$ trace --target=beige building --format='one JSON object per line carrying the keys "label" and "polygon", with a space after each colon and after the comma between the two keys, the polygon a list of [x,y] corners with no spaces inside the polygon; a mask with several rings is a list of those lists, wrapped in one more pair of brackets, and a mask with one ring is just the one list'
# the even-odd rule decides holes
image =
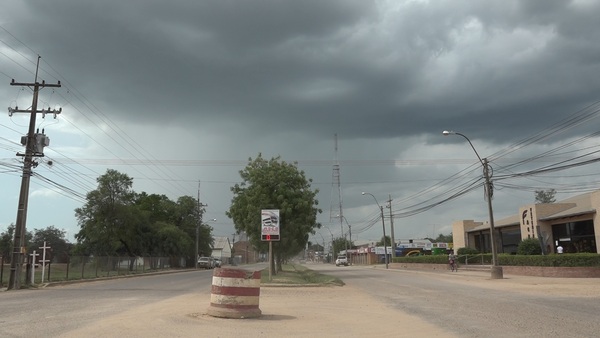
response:
{"label": "beige building", "polygon": [[[520,240],[531,238],[540,239],[544,253],[555,253],[558,245],[562,246],[565,253],[576,253],[581,252],[600,253],[600,248],[597,244],[600,240],[600,215],[596,212],[600,207],[600,190],[570,198],[556,203],[546,204],[534,204],[524,205],[520,207],[517,214],[495,221],[497,249],[499,253],[515,253]],[[474,248],[481,252],[491,252],[489,222],[478,222],[471,220],[462,220],[453,222],[453,238],[455,250],[464,247]]]}

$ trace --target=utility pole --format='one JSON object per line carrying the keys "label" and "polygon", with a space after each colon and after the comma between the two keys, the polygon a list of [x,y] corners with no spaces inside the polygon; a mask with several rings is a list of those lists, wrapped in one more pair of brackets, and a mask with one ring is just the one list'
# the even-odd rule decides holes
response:
{"label": "utility pole", "polygon": [[35,134],[36,115],[39,113],[44,114],[53,114],[55,118],[62,110],[37,110],[39,89],[46,87],[61,87],[60,81],[56,84],[46,84],[44,80],[40,85],[37,81],[40,57],[38,56],[34,83],[19,83],[12,80],[10,84],[16,86],[27,86],[33,88],[33,96],[32,105],[30,110],[21,110],[17,107],[13,108],[9,108],[9,117],[14,113],[30,113],[30,120],[28,133],[25,139],[25,144],[26,149],[25,154],[16,154],[24,157],[22,175],[22,179],[20,191],[14,237],[8,289],[19,289],[21,280],[20,276],[23,262],[23,257],[26,252],[25,244],[26,228],[26,223],[30,178],[32,174],[32,167],[37,167],[37,162],[33,161],[33,157],[43,157],[43,146],[49,145],[49,139],[42,134]]}
{"label": "utility pole", "polygon": [[196,255],[195,262],[195,266],[196,270],[198,268],[199,250],[199,229],[202,223],[202,207],[206,207],[207,205],[201,203],[200,200],[200,183],[199,181],[198,188],[198,197],[197,202],[198,200],[198,220],[199,224],[197,224],[196,229],[196,234],[195,257]]}
{"label": "utility pole", "polygon": [[392,203],[391,195],[391,193],[389,196],[388,205],[387,207],[389,208],[390,216],[391,235],[392,253],[392,257],[396,257],[396,246],[394,234],[394,228],[393,217],[392,208],[391,201]]}
{"label": "utility pole", "polygon": [[385,227],[384,217],[383,206],[380,206],[381,217],[382,221],[383,233],[383,243],[384,249],[385,261],[386,269],[388,269],[388,264],[389,260],[387,250],[386,236]]}

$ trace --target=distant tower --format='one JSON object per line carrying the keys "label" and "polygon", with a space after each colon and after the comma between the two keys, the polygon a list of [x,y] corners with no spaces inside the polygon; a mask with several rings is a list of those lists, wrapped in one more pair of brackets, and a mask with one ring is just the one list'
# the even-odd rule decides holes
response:
{"label": "distant tower", "polygon": [[343,219],[342,196],[341,192],[340,171],[340,167],[338,159],[338,149],[337,134],[334,134],[334,159],[332,175],[332,187],[331,191],[330,212],[330,222],[333,222],[338,219],[340,223],[341,233],[340,237],[344,237],[343,224]]}

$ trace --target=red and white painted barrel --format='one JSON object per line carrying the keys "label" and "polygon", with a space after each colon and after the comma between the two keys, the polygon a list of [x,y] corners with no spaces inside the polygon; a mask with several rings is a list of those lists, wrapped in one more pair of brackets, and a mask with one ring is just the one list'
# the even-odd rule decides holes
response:
{"label": "red and white painted barrel", "polygon": [[216,317],[241,319],[242,318],[249,318],[258,317],[262,314],[259,305],[261,272],[226,268],[216,268],[213,273],[211,297],[211,302],[206,314]]}

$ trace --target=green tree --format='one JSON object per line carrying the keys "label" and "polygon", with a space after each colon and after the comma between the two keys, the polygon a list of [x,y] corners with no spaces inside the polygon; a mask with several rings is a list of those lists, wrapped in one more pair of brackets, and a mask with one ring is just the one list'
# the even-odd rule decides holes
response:
{"label": "green tree", "polygon": [[352,247],[352,243],[348,240],[345,238],[342,237],[334,239],[333,244],[334,252],[338,253],[347,249],[345,248],[351,249]]}
{"label": "green tree", "polygon": [[280,213],[280,241],[273,242],[273,248],[277,268],[280,269],[283,261],[294,256],[303,250],[308,242],[309,234],[315,234],[315,229],[320,226],[316,221],[316,215],[322,211],[317,208],[318,202],[316,198],[318,190],[312,190],[310,184],[312,180],[306,178],[304,172],[299,170],[295,164],[286,163],[278,157],[267,160],[260,155],[254,159],[250,158],[247,166],[239,172],[243,183],[235,184],[231,189],[233,194],[232,203],[226,215],[233,220],[237,233],[246,232],[253,246],[263,252],[267,250],[269,244],[261,241],[261,209],[278,209]]}
{"label": "green tree", "polygon": [[543,253],[542,252],[539,239],[531,238],[527,239],[525,239],[520,242],[517,249],[517,254],[522,255],[540,255]]}
{"label": "green tree", "polygon": [[[5,263],[10,263],[12,256],[12,249],[13,245],[15,228],[15,224],[11,223],[4,232],[0,233],[0,255],[4,256]],[[26,248],[29,248],[29,243],[31,243],[32,238],[32,234],[30,231],[26,231],[24,244]]]}
{"label": "green tree", "polygon": [[15,225],[11,223],[4,232],[0,233],[0,253],[4,258],[5,262],[10,262],[13,242],[14,236]]}
{"label": "green tree", "polygon": [[83,250],[90,254],[101,255],[127,254],[135,257],[138,246],[135,234],[138,233],[136,227],[145,223],[140,212],[135,212],[133,206],[135,194],[131,188],[133,181],[129,176],[109,168],[106,173],[97,179],[98,187],[87,194],[84,206],[75,210],[80,230],[75,236]]}
{"label": "green tree", "polygon": [[453,236],[451,232],[449,235],[445,235],[440,233],[436,239],[434,240],[432,240],[432,242],[437,243],[452,243],[453,241]]}
{"label": "green tree", "polygon": [[46,259],[52,259],[53,257],[57,258],[61,262],[66,262],[66,257],[69,255],[72,245],[66,238],[66,230],[55,228],[54,226],[50,226],[44,229],[34,229],[29,251],[35,250],[39,253],[42,249],[37,249],[43,246],[45,241],[47,247],[50,247],[50,251],[45,254],[47,255]]}
{"label": "green tree", "polygon": [[556,201],[555,197],[556,193],[555,189],[549,189],[547,190],[536,190],[535,193],[535,203],[541,204],[548,203],[555,203]]}
{"label": "green tree", "polygon": [[[387,246],[391,246],[392,240],[391,242],[391,237],[386,235],[385,238],[386,247]],[[384,246],[384,238],[382,235],[382,238],[375,244],[378,246]]]}

